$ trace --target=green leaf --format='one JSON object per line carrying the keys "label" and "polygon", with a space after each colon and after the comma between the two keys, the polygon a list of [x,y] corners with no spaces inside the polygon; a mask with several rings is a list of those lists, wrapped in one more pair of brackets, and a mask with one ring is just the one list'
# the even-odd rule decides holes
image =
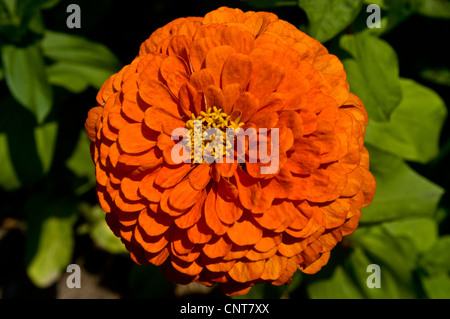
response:
{"label": "green leaf", "polygon": [[99,90],[103,84],[111,75],[114,71],[114,69],[68,62],[57,62],[47,67],[47,73],[50,83],[64,88],[74,93],[79,93],[85,90],[89,85]]}
{"label": "green leaf", "polygon": [[52,162],[54,154],[57,136],[58,128],[58,122],[54,121],[35,127],[34,132],[35,139],[37,151],[39,158],[41,162],[44,174],[49,172]]}
{"label": "green leaf", "polygon": [[445,235],[440,237],[438,241],[427,251],[421,259],[420,263],[423,269],[425,269],[429,274],[433,274],[439,272],[450,272],[450,235]]}
{"label": "green leaf", "polygon": [[[344,262],[345,266],[345,270],[348,275],[353,281],[356,286],[360,289],[364,296],[364,298],[377,299],[393,299],[400,298],[405,296],[409,297],[413,296],[407,291],[407,287],[401,283],[398,282],[396,276],[388,267],[384,267],[383,264],[377,264],[378,260],[368,257],[365,251],[360,247],[354,247],[348,257]],[[367,272],[367,267],[372,264],[380,265],[380,288],[375,287],[371,288],[367,285],[367,279],[373,272]]]}
{"label": "green leaf", "polygon": [[307,292],[310,298],[315,299],[360,299],[364,297],[359,288],[355,284],[354,282],[344,269],[342,265],[337,265],[334,269],[332,273],[329,277],[323,277],[319,279],[315,280],[307,285]]}
{"label": "green leaf", "polygon": [[432,276],[428,276],[424,275],[420,277],[423,287],[429,298],[436,299],[450,299],[450,275],[447,273],[439,273]]}
{"label": "green leaf", "polygon": [[72,154],[66,162],[66,166],[78,177],[84,180],[83,184],[76,189],[75,194],[80,194],[87,190],[92,188],[95,184],[96,179],[94,174],[95,170],[95,167],[91,158],[90,151],[90,141],[85,131],[81,130],[79,138],[77,144]]}
{"label": "green leaf", "polygon": [[396,54],[392,47],[386,42],[382,40],[372,36],[364,34],[358,34],[354,35],[345,35],[340,38],[340,44],[341,48],[348,52],[354,58],[346,58],[342,61],[347,74],[350,90],[361,98],[371,119],[379,121],[387,121],[394,110],[401,100],[402,95],[399,77],[399,68]]}
{"label": "green leaf", "polygon": [[[36,120],[31,113],[24,108],[9,95],[0,101],[0,133],[3,137],[1,156],[6,160],[1,162],[5,167],[5,174],[0,178],[3,182],[1,184],[8,189],[18,187],[16,176],[22,185],[30,185],[34,183],[44,176],[50,170],[54,154],[58,127],[57,122],[49,122],[39,125],[36,124]],[[5,176],[11,176],[11,184],[7,181]]]}
{"label": "green leaf", "polygon": [[392,113],[388,122],[379,122],[375,120],[369,121],[366,132],[365,141],[383,150],[390,152],[408,160],[426,163],[438,155],[439,151],[439,136],[447,113],[445,105],[442,99],[432,90],[409,79],[401,79],[400,82],[402,90],[402,100]]}
{"label": "green leaf", "polygon": [[111,72],[116,72],[120,66],[120,63],[116,56],[105,46],[101,44],[84,38],[79,36],[56,32],[47,30],[42,41],[43,54],[47,57],[55,61],[94,67],[108,70]]}
{"label": "green leaf", "polygon": [[84,203],[79,206],[79,208],[82,214],[87,220],[87,224],[82,224],[78,230],[79,231],[87,232],[95,244],[100,248],[112,254],[128,254],[128,252],[120,239],[114,235],[112,231],[107,224],[105,220],[105,212],[101,209],[99,205],[95,205],[91,207],[90,205]]}
{"label": "green leaf", "polygon": [[117,58],[107,47],[103,45],[78,36],[70,35],[51,31],[47,31],[42,43],[44,55],[57,62],[47,67],[47,73],[50,83],[63,87],[72,92],[79,93],[86,89],[88,85],[99,89],[108,78],[119,69],[120,63]]}
{"label": "green leaf", "polygon": [[361,33],[379,36],[386,33],[404,21],[414,13],[414,6],[410,4],[415,0],[383,0],[379,1],[365,1],[366,5],[375,4],[379,5],[382,10],[381,13],[380,28],[368,28],[367,21],[370,13],[366,12],[366,9],[363,9],[353,25],[355,33]]}
{"label": "green leaf", "polygon": [[351,24],[351,23],[356,17],[361,9],[363,1],[361,0],[299,0],[299,5],[306,13],[309,20],[309,34],[314,38],[321,42],[326,42],[335,36]]}
{"label": "green leaf", "polygon": [[[380,266],[382,279],[381,286],[388,284],[389,289],[386,289],[386,294],[388,290],[391,298],[415,298],[415,289],[413,278],[413,272],[417,264],[418,253],[413,244],[406,238],[399,236],[395,236],[380,225],[369,227],[360,227],[348,238],[354,246],[361,247],[372,262]],[[382,277],[389,273],[388,278]]]}
{"label": "green leaf", "polygon": [[0,187],[6,190],[13,190],[18,188],[22,185],[14,169],[11,156],[10,154],[8,142],[7,135],[3,133],[0,133],[0,172],[1,170],[0,179]]}
{"label": "green leaf", "polygon": [[34,114],[39,124],[42,123],[51,110],[52,104],[52,90],[46,76],[43,59],[38,45],[34,44],[27,47],[17,47],[10,45],[5,45],[1,47],[1,56],[7,85],[11,93],[18,102]]}
{"label": "green leaf", "polygon": [[450,19],[450,2],[447,0],[422,0],[421,2],[420,0],[420,5],[417,9],[417,12],[425,16],[433,18],[439,18]]}
{"label": "green leaf", "polygon": [[74,204],[66,198],[58,199],[45,193],[44,195],[36,196],[29,199],[26,206],[27,216],[27,232],[26,243],[27,273],[30,279],[37,287],[44,288],[48,287],[57,281],[62,273],[70,263],[74,247],[73,226],[76,219],[76,212]]}
{"label": "green leaf", "polygon": [[373,202],[367,207],[363,208],[360,223],[371,223],[413,216],[430,217],[435,213],[439,201],[443,193],[443,189],[425,178],[413,170],[402,160],[396,156],[379,150],[368,145],[371,169],[377,183],[377,187]]}
{"label": "green leaf", "polygon": [[430,249],[437,240],[438,238],[438,226],[435,220],[430,218],[409,218],[407,219],[382,223],[380,227],[391,235],[397,238],[401,237],[411,242],[419,253],[423,253]]}

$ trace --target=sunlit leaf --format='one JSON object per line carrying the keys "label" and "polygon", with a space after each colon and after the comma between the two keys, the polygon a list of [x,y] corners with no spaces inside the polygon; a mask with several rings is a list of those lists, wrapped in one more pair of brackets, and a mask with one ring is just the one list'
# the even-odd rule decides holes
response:
{"label": "sunlit leaf", "polygon": [[[398,282],[396,277],[392,270],[373,258],[369,258],[365,252],[361,247],[354,247],[345,262],[345,270],[354,283],[361,291],[365,298],[376,299],[386,299],[406,297],[411,297],[411,293],[408,293],[408,288],[403,284]],[[376,276],[375,271],[368,269],[368,265],[375,265],[379,266],[379,278],[368,278],[373,275]],[[379,279],[379,287],[368,286],[368,279],[372,284],[372,280],[375,281]]]}
{"label": "sunlit leaf", "polygon": [[73,226],[76,219],[76,212],[74,204],[66,198],[58,199],[55,197],[46,195],[42,196],[38,195],[29,199],[27,203],[27,221],[28,223],[26,247],[27,265],[27,273],[32,282],[37,286],[43,288],[48,287],[55,282],[70,263],[74,247]]}
{"label": "sunlit leaf", "polygon": [[52,89],[48,82],[45,71],[43,59],[38,45],[34,44],[26,47],[16,47],[12,45],[5,45],[1,47],[1,55],[6,82],[11,93],[17,101],[33,113],[40,124],[50,112],[52,105]]}
{"label": "sunlit leaf", "polygon": [[43,54],[47,57],[58,62],[63,62],[106,69],[116,73],[120,64],[117,58],[106,46],[79,36],[47,30],[42,41]]}
{"label": "sunlit leaf", "polygon": [[401,79],[400,83],[402,90],[402,100],[392,113],[390,119],[385,122],[379,122],[374,119],[369,122],[366,133],[365,142],[409,160],[425,163],[436,157],[439,152],[439,139],[441,131],[447,112],[444,102],[434,91],[409,79]]}
{"label": "sunlit leaf", "polygon": [[396,237],[380,225],[375,226],[358,228],[348,239],[355,245],[362,248],[364,252],[370,259],[374,263],[380,265],[381,269],[381,277],[387,271],[391,274],[390,278],[381,282],[381,286],[385,282],[389,282],[390,286],[390,294],[389,298],[414,298],[414,294],[413,271],[417,265],[417,259],[418,253],[411,242],[407,239],[400,236]]}
{"label": "sunlit leaf", "polygon": [[438,241],[424,254],[420,261],[422,268],[431,274],[439,272],[450,272],[450,235],[445,235],[440,237]]}
{"label": "sunlit leaf", "polygon": [[87,219],[88,223],[85,228],[85,229],[89,234],[94,243],[100,248],[110,253],[115,254],[123,254],[128,253],[124,245],[119,238],[115,236],[107,224],[105,220],[105,212],[97,205],[91,207],[85,204],[81,209],[83,216]]}
{"label": "sunlit leaf", "polygon": [[308,284],[307,288],[308,296],[314,299],[356,299],[365,298],[361,292],[354,282],[344,269],[342,265],[337,265],[332,273],[330,277],[323,277]]}
{"label": "sunlit leaf", "polygon": [[370,223],[412,216],[419,216],[428,217],[433,215],[440,199],[443,193],[443,189],[417,173],[398,157],[376,149],[372,147],[368,147],[370,155],[371,165],[371,170],[377,182],[377,187],[372,204],[362,210],[361,223]]}
{"label": "sunlit leaf", "polygon": [[426,291],[428,297],[434,299],[450,299],[450,274],[442,272],[444,273],[438,273],[430,276],[426,275],[421,276],[420,278],[425,291]]}
{"label": "sunlit leaf", "polygon": [[314,38],[322,42],[328,41],[347,27],[357,16],[362,6],[363,0],[299,0],[299,6],[306,12],[309,22],[308,33]]}
{"label": "sunlit leaf", "polygon": [[430,249],[437,240],[438,238],[438,226],[435,220],[431,218],[410,218],[406,219],[398,220],[381,224],[380,227],[387,231],[388,233],[397,238],[401,237],[411,242],[414,246],[418,253],[423,253]]}
{"label": "sunlit leaf", "polygon": [[355,35],[345,35],[341,37],[340,42],[341,48],[348,52],[354,58],[347,58],[343,59],[344,68],[346,71],[351,91],[360,97],[364,104],[371,119],[379,121],[384,121],[388,120],[391,114],[401,100],[402,95],[399,77],[399,68],[396,54],[392,47],[385,41],[372,36],[361,34]]}
{"label": "sunlit leaf", "polygon": [[419,13],[425,16],[433,18],[441,18],[450,19],[450,2],[447,0],[422,0],[417,10],[418,12]]}
{"label": "sunlit leaf", "polygon": [[51,84],[66,88],[68,90],[74,93],[79,93],[85,90],[89,86],[99,89],[103,84],[111,75],[113,73],[113,69],[108,69],[106,68],[69,62],[57,62],[47,67],[47,73],[49,81]]}
{"label": "sunlit leaf", "polygon": [[47,74],[51,84],[63,87],[72,92],[79,93],[84,90],[89,86],[99,89],[106,80],[114,73],[118,70],[120,63],[114,54],[105,46],[99,43],[77,36],[61,33],[51,31],[47,31],[42,43],[44,55],[57,62],[47,67]]}

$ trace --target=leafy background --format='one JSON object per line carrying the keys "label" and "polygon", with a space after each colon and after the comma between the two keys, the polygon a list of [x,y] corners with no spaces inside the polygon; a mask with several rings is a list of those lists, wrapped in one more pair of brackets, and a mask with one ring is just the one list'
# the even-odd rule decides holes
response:
{"label": "leafy background", "polygon": [[[114,298],[191,297],[224,298],[219,289],[197,285],[177,286],[165,280],[157,268],[137,266],[131,261],[120,242],[109,230],[104,221],[104,215],[96,203],[94,170],[89,154],[89,141],[83,129],[88,110],[94,106],[97,91],[108,76],[133,59],[141,43],[157,28],[180,16],[200,16],[222,5],[249,10],[264,10],[273,12],[319,40],[343,61],[351,88],[364,102],[370,117],[366,138],[371,160],[371,169],[377,181],[377,190],[373,203],[363,210],[359,228],[334,248],[329,262],[317,275],[305,275],[297,272],[289,286],[260,285],[253,288],[246,298],[450,298],[450,266],[449,171],[450,131],[446,119],[450,96],[450,68],[446,45],[450,24],[450,2],[445,0],[329,0],[161,1],[118,1],[0,0],[0,298]],[[66,267],[73,262],[82,267],[81,289],[68,289]],[[72,3],[81,6],[81,29],[70,29],[66,26],[67,6]],[[381,271],[381,288],[367,288],[368,264],[379,264]],[[381,28],[367,28],[368,6],[373,3],[381,6]]]}

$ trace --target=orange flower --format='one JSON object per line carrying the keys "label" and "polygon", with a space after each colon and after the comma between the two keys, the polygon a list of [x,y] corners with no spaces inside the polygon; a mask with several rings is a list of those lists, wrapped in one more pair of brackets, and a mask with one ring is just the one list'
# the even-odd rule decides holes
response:
{"label": "orange flower", "polygon": [[[138,57],[105,82],[97,96],[98,106],[90,109],[85,127],[91,141],[91,152],[96,169],[98,202],[106,212],[106,219],[114,234],[122,239],[135,263],[160,265],[165,277],[182,284],[196,281],[208,286],[218,283],[226,294],[246,294],[254,284],[269,282],[276,285],[288,283],[297,269],[309,274],[317,272],[328,261],[331,249],[346,235],[352,233],[357,226],[362,208],[371,202],[375,189],[375,181],[369,170],[369,155],[363,144],[368,117],[361,100],[350,92],[342,64],[319,43],[290,24],[267,12],[249,12],[223,7],[202,17],[180,18],[155,31],[141,46]],[[198,159],[198,153],[191,152],[192,163],[177,163],[171,154],[177,143],[170,137],[175,128],[192,129],[194,119],[203,121],[202,130],[218,123],[221,130],[231,127],[279,130],[278,170],[264,175],[260,169],[266,166],[261,160],[251,161],[247,142],[244,163],[209,163]],[[271,133],[265,142],[274,140]]]}

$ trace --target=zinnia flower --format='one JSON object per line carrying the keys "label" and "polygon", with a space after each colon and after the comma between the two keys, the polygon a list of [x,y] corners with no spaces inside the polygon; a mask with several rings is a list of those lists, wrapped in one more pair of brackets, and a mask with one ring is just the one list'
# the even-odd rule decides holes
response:
{"label": "zinnia flower", "polygon": [[[201,17],[180,18],[155,31],[141,46],[138,56],[128,65],[105,82],[97,96],[98,105],[90,110],[86,122],[96,174],[98,200],[106,215],[106,221],[116,236],[120,237],[136,263],[159,265],[164,275],[172,281],[183,284],[195,281],[208,286],[218,283],[227,295],[246,294],[254,284],[268,282],[277,285],[289,283],[296,270],[311,274],[316,273],[329,260],[330,252],[341,239],[356,229],[363,207],[371,203],[375,189],[375,181],[369,170],[369,155],[363,143],[368,117],[361,100],[350,91],[342,63],[317,41],[270,12],[248,12],[222,7]],[[266,142],[272,145],[272,132],[276,128],[279,135],[277,169],[267,174],[260,173],[268,164],[259,159],[251,161],[248,139],[245,146],[244,163],[206,162],[201,160],[201,152],[188,154],[194,160],[186,163],[174,161],[172,152],[177,143],[170,137],[176,128],[186,128],[192,133],[194,120],[201,121],[201,131],[213,126],[224,132],[226,128],[267,129]],[[227,146],[226,153],[234,152]]]}

